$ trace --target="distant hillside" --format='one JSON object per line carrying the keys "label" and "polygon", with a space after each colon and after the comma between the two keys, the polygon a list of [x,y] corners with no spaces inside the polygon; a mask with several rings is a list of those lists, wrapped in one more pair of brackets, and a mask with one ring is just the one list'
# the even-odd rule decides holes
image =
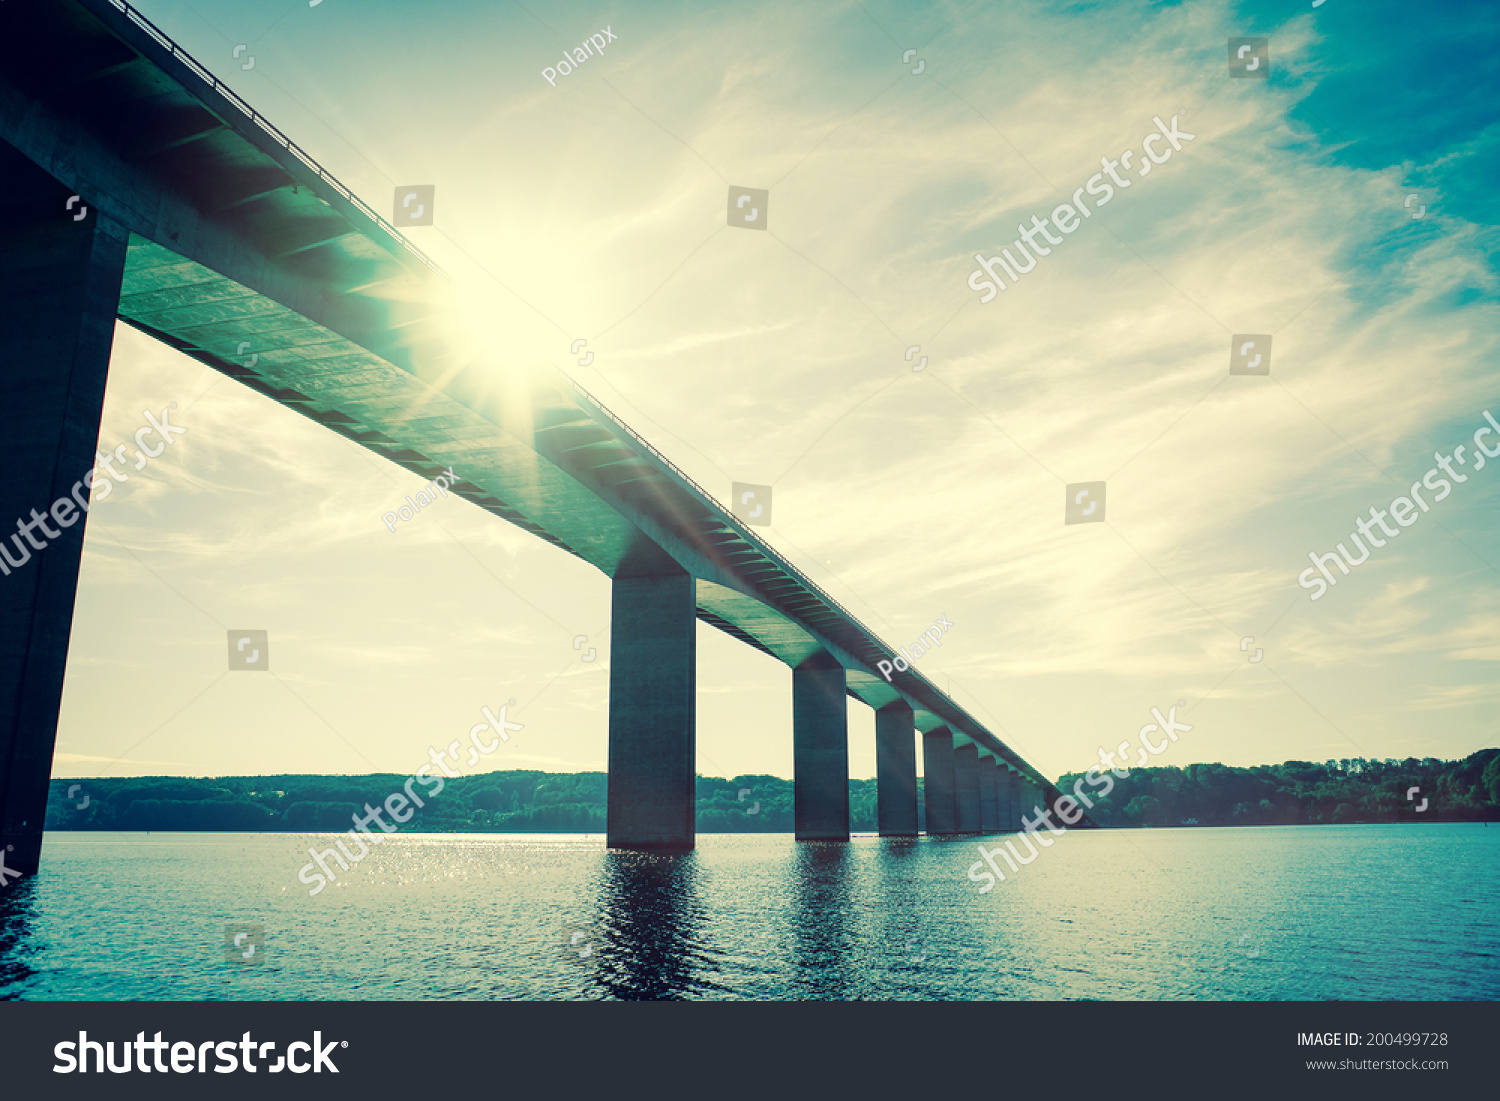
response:
{"label": "distant hillside", "polygon": [[[45,827],[50,830],[348,831],[353,814],[364,814],[365,803],[380,808],[391,794],[403,792],[407,775],[375,774],[366,776],[289,775],[195,779],[165,777],[52,780]],[[419,785],[413,789],[426,803],[400,829],[421,832],[605,832],[607,776],[598,772],[561,774],[509,770],[447,780],[436,795]],[[727,779],[697,778],[697,827],[700,832],[791,832],[794,826],[792,781],[756,774]],[[851,824],[855,831],[875,831],[875,780],[850,780]]]}
{"label": "distant hillside", "polygon": [[[1238,768],[1215,764],[1135,769],[1105,797],[1086,783],[1080,789],[1096,803],[1087,813],[1099,826],[1254,825],[1500,819],[1500,749],[1486,749],[1460,762],[1410,758],[1405,761],[1349,760]],[[52,780],[45,826],[47,830],[260,831],[343,832],[366,806],[383,807],[388,797],[403,790],[407,775],[377,774],[365,776],[288,775],[197,779],[164,777]],[[439,793],[414,788],[426,803],[400,829],[419,832],[605,832],[606,776],[602,772],[555,774],[536,771],[511,771],[448,779]],[[700,832],[792,832],[794,791],[790,780],[754,774],[731,779],[697,778],[697,827]],[[876,781],[850,780],[852,831],[876,831]],[[1057,785],[1066,794],[1083,774],[1070,772]],[[1410,801],[1405,796],[1412,786],[1420,789]]]}
{"label": "distant hillside", "polygon": [[[1114,778],[1114,789],[1087,812],[1098,826],[1257,825],[1500,820],[1500,749],[1484,749],[1457,763],[1433,758],[1397,760],[1342,759],[1316,764],[1300,760],[1246,769],[1213,764],[1130,769],[1128,779]],[[1057,782],[1066,793],[1084,773],[1068,773]],[[1081,790],[1088,795],[1092,790],[1086,782]]]}

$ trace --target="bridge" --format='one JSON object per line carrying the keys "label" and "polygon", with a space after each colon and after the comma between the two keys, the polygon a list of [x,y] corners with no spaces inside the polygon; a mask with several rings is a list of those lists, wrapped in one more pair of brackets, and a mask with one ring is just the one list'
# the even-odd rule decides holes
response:
{"label": "bridge", "polygon": [[[916,741],[922,742],[927,833],[937,835],[1019,830],[1024,812],[1059,795],[1043,775],[913,668],[884,677],[876,665],[894,651],[591,395],[555,368],[520,368],[459,338],[451,281],[398,231],[134,9],[119,0],[48,0],[0,7],[0,171],[6,216],[0,223],[0,399],[11,413],[8,476],[0,486],[0,517],[27,519],[65,497],[94,465],[114,322],[122,321],[429,481],[450,466],[464,473],[457,495],[602,570],[612,579],[607,828],[610,847],[684,849],[695,845],[695,621],[699,619],[791,667],[796,836],[800,841],[849,839],[847,694],[875,709],[879,833],[896,838],[919,833]],[[86,517],[82,509],[41,515],[58,533],[31,561],[0,576],[0,828],[13,869],[37,870]],[[29,551],[19,530],[6,549]]]}

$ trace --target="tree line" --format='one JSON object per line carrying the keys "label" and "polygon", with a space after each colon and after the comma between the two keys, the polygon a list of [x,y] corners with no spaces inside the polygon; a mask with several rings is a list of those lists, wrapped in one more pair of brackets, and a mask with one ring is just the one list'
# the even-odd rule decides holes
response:
{"label": "tree line", "polygon": [[[1486,749],[1461,761],[1348,759],[1236,768],[1215,763],[1133,769],[1102,798],[1097,787],[1081,786],[1095,804],[1086,812],[1095,825],[1109,827],[1323,824],[1500,819],[1500,749]],[[350,829],[352,816],[402,790],[406,775],[283,775],[203,779],[159,777],[52,780],[45,825],[48,830],[333,832]],[[417,832],[605,832],[607,774],[506,771],[452,779],[400,829]],[[783,833],[794,830],[792,781],[769,775],[744,775],[729,779],[699,776],[696,781],[697,827],[700,832]],[[851,831],[877,830],[876,780],[849,780]],[[1065,795],[1085,773],[1068,773],[1057,781]]]}
{"label": "tree line", "polygon": [[[1096,803],[1087,813],[1098,826],[1213,826],[1382,823],[1405,821],[1471,821],[1500,819],[1500,749],[1483,749],[1458,762],[1432,758],[1380,759],[1348,758],[1322,762],[1288,761],[1278,765],[1231,767],[1216,763],[1130,769],[1127,779],[1114,778],[1114,788],[1101,800],[1085,782],[1083,789]],[[1057,783],[1066,794],[1084,773],[1067,773]]]}
{"label": "tree line", "polygon": [[[193,831],[342,831],[350,828],[352,815],[365,813],[365,804],[379,808],[389,795],[402,791],[406,775],[373,774],[365,776],[285,775],[199,779],[168,777],[52,780],[45,825],[48,830]],[[600,772],[557,774],[535,771],[508,771],[451,779],[400,829],[419,832],[605,832],[607,775]],[[793,828],[793,782],[765,774],[727,778],[697,777],[697,829],[702,832],[791,832]],[[851,829],[864,832],[876,830],[876,782],[872,780],[850,780]]]}

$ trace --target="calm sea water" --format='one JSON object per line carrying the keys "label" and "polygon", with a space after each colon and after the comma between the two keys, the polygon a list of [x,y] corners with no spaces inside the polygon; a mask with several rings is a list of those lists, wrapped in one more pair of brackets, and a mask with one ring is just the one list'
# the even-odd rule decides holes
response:
{"label": "calm sea water", "polygon": [[[314,898],[296,878],[310,844],[331,845],[325,835],[52,833],[46,839],[42,874],[0,891],[0,997],[34,999],[563,999],[596,998],[808,999],[1497,999],[1500,988],[1500,827],[1433,825],[1071,832],[987,895],[965,873],[977,857],[974,840],[894,842],[860,836],[847,845],[797,844],[787,835],[705,835],[692,855],[668,857],[606,851],[599,835],[396,835]],[[226,925],[260,926],[257,964],[228,961]]]}

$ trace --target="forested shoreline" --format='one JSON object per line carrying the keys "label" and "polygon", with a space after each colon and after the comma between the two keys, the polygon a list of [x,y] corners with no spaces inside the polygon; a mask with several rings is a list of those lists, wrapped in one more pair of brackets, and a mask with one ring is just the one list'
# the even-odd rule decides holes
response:
{"label": "forested shoreline", "polygon": [[[1132,769],[1124,780],[1104,773],[1115,785],[1106,798],[1091,795],[1097,805],[1086,812],[1098,826],[1223,826],[1500,820],[1500,749],[1483,749],[1458,762],[1433,758],[1328,760],[1322,763],[1290,761],[1277,765],[1242,768],[1213,763]],[[1085,773],[1069,773],[1060,778],[1057,787],[1068,793]],[[1081,789],[1086,795],[1094,790],[1085,782]]]}
{"label": "forested shoreline", "polygon": [[[1077,785],[1094,803],[1087,816],[1100,827],[1222,826],[1500,820],[1500,749],[1486,749],[1461,761],[1349,759],[1236,768],[1215,763],[1135,769],[1124,779],[1105,773],[1114,787],[1101,797],[1102,783]],[[173,777],[53,779],[45,826],[49,830],[343,832],[367,805],[379,808],[408,782],[405,775],[332,776],[286,775],[200,779]],[[424,804],[400,829],[415,832],[605,832],[607,776],[601,772],[556,774],[537,771],[506,771],[447,779],[441,793],[422,792]],[[700,832],[771,833],[793,830],[793,784],[779,777],[697,778],[697,827]],[[877,829],[875,780],[850,780],[851,830],[870,833]],[[1069,772],[1057,784],[1066,795],[1085,774]]]}

